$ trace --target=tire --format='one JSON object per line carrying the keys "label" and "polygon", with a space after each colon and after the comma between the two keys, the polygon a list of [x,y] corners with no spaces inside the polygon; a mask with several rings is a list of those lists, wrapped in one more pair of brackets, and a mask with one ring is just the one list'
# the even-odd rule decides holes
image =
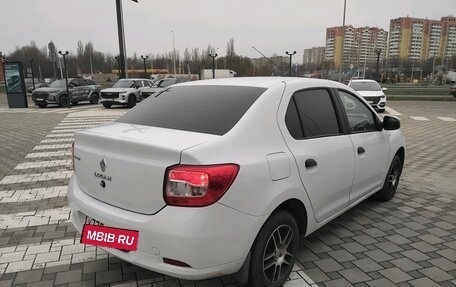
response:
{"label": "tire", "polygon": [[79,103],[76,101],[71,102],[72,105],[77,105]]}
{"label": "tire", "polygon": [[282,286],[287,279],[293,267],[298,249],[299,241],[299,234],[296,221],[292,215],[285,211],[278,211],[270,216],[261,229],[256,238],[251,251],[251,259],[249,269],[249,277],[247,286],[256,287],[277,287]]}
{"label": "tire", "polygon": [[378,113],[384,113],[385,111],[385,109],[378,109]]}
{"label": "tire", "polygon": [[102,103],[105,108],[111,108],[112,104],[110,103],[104,102]]}
{"label": "tire", "polygon": [[90,100],[90,104],[98,104],[99,102],[99,98],[98,94],[94,93],[91,96],[89,102]]}
{"label": "tire", "polygon": [[389,168],[387,175],[385,179],[383,188],[375,194],[375,198],[383,203],[392,199],[396,193],[400,178],[402,171],[403,165],[402,161],[398,155],[395,155]]}
{"label": "tire", "polygon": [[134,95],[129,95],[128,99],[127,108],[133,108],[136,104],[136,96]]}
{"label": "tire", "polygon": [[37,103],[37,105],[39,108],[43,108],[47,107],[47,103]]}
{"label": "tire", "polygon": [[60,95],[59,102],[59,106],[62,107],[68,107],[69,105],[69,97],[66,95],[62,95],[61,97]]}

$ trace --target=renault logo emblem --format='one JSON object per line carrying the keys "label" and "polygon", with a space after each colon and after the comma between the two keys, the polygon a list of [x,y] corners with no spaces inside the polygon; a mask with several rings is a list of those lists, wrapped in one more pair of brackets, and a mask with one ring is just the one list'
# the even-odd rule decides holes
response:
{"label": "renault logo emblem", "polygon": [[106,170],[106,160],[104,159],[103,158],[100,162],[100,167],[103,172]]}

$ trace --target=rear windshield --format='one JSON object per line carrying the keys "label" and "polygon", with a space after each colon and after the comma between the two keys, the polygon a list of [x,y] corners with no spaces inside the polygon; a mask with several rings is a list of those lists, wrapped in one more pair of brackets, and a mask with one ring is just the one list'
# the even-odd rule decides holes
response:
{"label": "rear windshield", "polygon": [[231,130],[250,107],[266,89],[255,87],[223,86],[183,86],[181,87],[171,87],[159,93],[153,97],[149,97],[125,115],[118,119],[118,122],[151,126],[196,132],[218,135],[222,135]]}

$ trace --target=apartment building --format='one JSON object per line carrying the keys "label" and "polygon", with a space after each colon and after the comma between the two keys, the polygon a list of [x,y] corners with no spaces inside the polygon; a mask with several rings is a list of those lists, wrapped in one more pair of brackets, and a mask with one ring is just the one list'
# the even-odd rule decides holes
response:
{"label": "apartment building", "polygon": [[386,58],[387,48],[388,33],[383,29],[376,27],[354,27],[350,25],[345,26],[345,32],[343,26],[327,28],[326,35],[326,47],[325,57],[327,61],[331,61],[335,67],[339,67],[339,66],[343,58],[343,66],[346,67],[352,64],[356,66],[364,65],[364,63],[370,63],[376,61],[377,57],[376,49],[380,49],[380,60],[382,61]]}
{"label": "apartment building", "polygon": [[303,58],[303,65],[311,65],[318,66],[322,65],[325,59],[325,47],[313,47],[308,49],[304,49]]}
{"label": "apartment building", "polygon": [[456,17],[449,16],[447,17],[442,17],[441,20],[435,20],[407,17],[394,19],[390,19],[388,58],[395,58],[423,61],[435,57],[442,57],[447,58],[456,55]]}

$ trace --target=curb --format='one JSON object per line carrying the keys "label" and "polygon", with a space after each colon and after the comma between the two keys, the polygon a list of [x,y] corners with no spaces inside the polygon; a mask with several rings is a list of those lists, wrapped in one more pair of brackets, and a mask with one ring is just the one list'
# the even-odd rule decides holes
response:
{"label": "curb", "polygon": [[456,101],[456,97],[450,95],[446,96],[442,95],[431,95],[427,96],[425,95],[421,96],[407,95],[387,95],[387,100],[398,101]]}

